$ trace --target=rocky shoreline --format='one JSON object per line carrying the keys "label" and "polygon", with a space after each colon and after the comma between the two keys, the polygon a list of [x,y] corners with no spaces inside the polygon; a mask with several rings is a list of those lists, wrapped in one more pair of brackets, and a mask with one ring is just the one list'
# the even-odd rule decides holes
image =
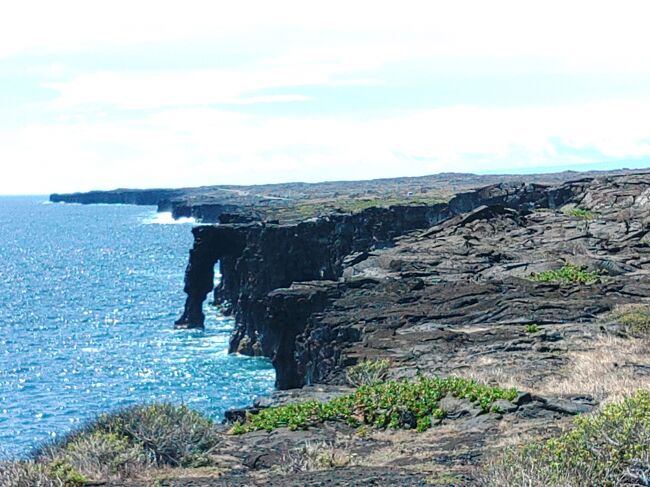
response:
{"label": "rocky shoreline", "polygon": [[532,183],[555,185],[582,177],[593,177],[632,174],[633,170],[624,169],[611,171],[566,172],[525,175],[481,175],[458,173],[444,173],[426,176],[357,181],[338,181],[318,183],[288,183],[248,186],[235,186],[227,185],[169,189],[122,189],[50,195],[50,202],[86,204],[128,204],[157,206],[158,212],[171,212],[175,219],[191,217],[201,223],[264,222],[299,222],[314,217],[326,216],[335,213],[355,212],[366,208],[393,205],[431,204],[445,202],[457,194],[500,183]]}
{"label": "rocky shoreline", "polygon": [[[276,370],[278,391],[245,410],[228,412],[229,421],[246,421],[245,415],[281,405],[333,400],[351,393],[348,374],[356,364],[386,362],[388,380],[416,380],[418,376],[460,377],[519,390],[516,398],[486,411],[471,401],[448,395],[439,402],[445,416],[424,432],[415,432],[408,418],[400,419],[401,429],[355,427],[340,421],[328,421],[295,431],[284,427],[233,435],[223,426],[223,439],[211,453],[218,473],[180,472],[167,485],[296,485],[482,485],[481,469],[508,446],[557,434],[578,414],[587,413],[638,388],[650,389],[650,340],[634,337],[618,309],[650,309],[650,173],[592,177],[557,184],[501,183],[460,193],[441,203],[396,205],[328,215],[295,222],[249,221],[223,216],[220,225],[196,227],[185,278],[186,306],[176,326],[193,328],[204,326],[203,306],[208,296],[236,319],[237,327],[231,339],[230,352],[270,357]],[[311,470],[291,467],[293,461],[315,445],[319,450],[344,455],[347,461]],[[214,290],[214,271],[218,263],[223,278]]]}

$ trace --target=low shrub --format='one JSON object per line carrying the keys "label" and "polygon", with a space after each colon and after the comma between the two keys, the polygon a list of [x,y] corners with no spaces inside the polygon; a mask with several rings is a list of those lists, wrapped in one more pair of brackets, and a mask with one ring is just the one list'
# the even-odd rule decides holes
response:
{"label": "low shrub", "polygon": [[126,438],[131,444],[140,445],[156,466],[189,467],[207,466],[210,462],[209,454],[219,442],[219,435],[213,421],[200,413],[191,409],[184,405],[178,406],[170,404],[153,404],[129,407],[115,413],[102,415],[89,428],[90,432],[101,432],[114,434],[118,438]]}
{"label": "low shrub", "polygon": [[490,411],[492,403],[499,399],[513,400],[517,394],[516,390],[487,386],[474,381],[456,377],[440,378],[429,378],[421,377],[413,381],[392,381],[361,386],[353,393],[325,402],[310,401],[265,409],[255,414],[248,414],[244,424],[236,423],[230,432],[237,434],[260,430],[271,431],[280,427],[287,427],[292,430],[303,428],[329,420],[344,421],[353,426],[369,425],[380,428],[415,428],[419,431],[424,431],[434,423],[445,417],[445,411],[438,407],[439,401],[448,394],[458,398],[466,399],[476,404],[485,412]]}
{"label": "low shrub", "polygon": [[583,284],[587,285],[594,284],[601,281],[602,277],[599,273],[586,271],[584,267],[572,264],[566,264],[559,269],[547,271],[531,275],[529,279],[539,282],[548,282],[574,284]]}
{"label": "low shrub", "polygon": [[650,485],[650,390],[641,390],[621,402],[608,405],[595,414],[577,417],[570,430],[560,436],[541,442],[532,442],[518,448],[510,449],[489,463],[484,473],[483,484],[490,486],[587,486]]}
{"label": "low shrub", "polygon": [[538,325],[533,323],[534,324],[528,324],[525,329],[526,333],[534,334],[540,331],[540,329]]}
{"label": "low shrub", "polygon": [[386,359],[381,359],[379,360],[364,360],[349,368],[346,372],[346,380],[348,384],[354,387],[358,387],[364,385],[368,385],[384,381],[387,377],[390,366],[390,361]]}
{"label": "low shrub", "polygon": [[66,487],[82,487],[87,481],[86,477],[70,464],[62,459],[57,459],[50,464],[47,468],[48,475],[56,481],[60,481]]}
{"label": "low shrub", "polygon": [[57,461],[64,462],[91,479],[129,478],[134,477],[153,466],[152,455],[147,454],[141,443],[133,443],[127,437],[112,433],[101,431],[95,431],[75,436],[62,447],[54,450],[53,455]]}
{"label": "low shrub", "polygon": [[100,415],[97,419],[54,443],[46,446],[35,453],[32,464],[55,480],[62,480],[66,486],[72,487],[84,479],[96,480],[119,479],[139,477],[152,468],[161,467],[198,467],[211,465],[210,453],[220,441],[216,425],[208,418],[184,405],[178,406],[170,404],[134,405],[113,413]]}

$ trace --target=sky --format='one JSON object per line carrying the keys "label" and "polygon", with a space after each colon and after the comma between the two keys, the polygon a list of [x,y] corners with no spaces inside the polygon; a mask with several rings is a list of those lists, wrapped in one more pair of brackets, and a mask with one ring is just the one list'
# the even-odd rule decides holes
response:
{"label": "sky", "polygon": [[169,187],[416,176],[441,172],[506,173],[650,166],[650,4],[646,1],[463,1],[255,1],[70,1],[22,0],[5,4],[0,20],[0,194],[39,194],[125,187]]}

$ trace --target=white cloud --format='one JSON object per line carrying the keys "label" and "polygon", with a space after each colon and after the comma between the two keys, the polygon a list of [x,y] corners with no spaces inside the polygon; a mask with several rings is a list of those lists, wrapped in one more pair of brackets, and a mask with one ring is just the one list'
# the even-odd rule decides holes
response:
{"label": "white cloud", "polygon": [[[28,188],[41,192],[83,190],[127,186],[173,186],[230,183],[255,183],[292,180],[344,179],[426,174],[441,171],[482,171],[508,167],[522,168],[650,156],[650,129],[644,122],[650,110],[650,99],[623,100],[553,107],[508,109],[456,107],[424,111],[398,117],[362,120],[269,117],[234,113],[204,108],[169,110],[127,123],[96,122],[81,124],[37,125],[27,127],[0,139],[0,160],[13,162],[7,172],[12,176],[0,182],[0,192],[23,192]],[[562,155],[559,144],[576,149],[574,154]]]}
{"label": "white cloud", "polygon": [[645,0],[620,0],[616,2],[597,0],[550,0],[535,3],[516,0],[459,0],[451,3],[426,0],[405,0],[399,3],[377,0],[310,2],[295,0],[225,2],[212,0],[189,0],[182,2],[142,0],[102,2],[83,0],[60,0],[56,2],[37,0],[23,0],[6,5],[0,18],[0,57],[29,52],[50,52],[91,51],[99,47],[121,47],[168,41],[199,42],[256,46],[291,45],[291,51],[280,53],[280,57],[312,60],[321,51],[330,51],[330,59],[339,60],[363,52],[364,56],[355,56],[358,62],[401,58],[424,52],[437,57],[498,60],[502,59],[549,62],[556,69],[571,71],[612,69],[648,71],[650,33],[647,28],[650,6]]}
{"label": "white cloud", "polygon": [[[259,95],[251,94],[259,90],[278,88],[288,88],[309,85],[325,85],[346,83],[335,79],[336,74],[344,70],[337,65],[316,64],[308,67],[255,67],[236,71],[232,70],[214,70],[179,72],[159,72],[135,74],[106,72],[83,74],[69,81],[45,84],[59,92],[59,96],[53,103],[51,108],[56,110],[67,109],[85,105],[96,106],[109,106],[121,109],[153,109],[165,107],[217,104],[244,104],[301,101],[305,101],[309,98],[300,94],[278,95]],[[360,80],[351,80],[353,84]]]}
{"label": "white cloud", "polygon": [[[55,89],[55,99],[39,108],[43,92],[0,121],[0,158],[6,178],[0,181],[0,192],[68,191],[121,186],[160,186],[354,178],[423,174],[444,170],[473,171],[649,156],[650,131],[646,122],[650,102],[645,98],[522,108],[452,106],[395,115],[376,112],[359,121],[346,118],[341,101],[327,119],[317,116],[287,117],[267,106],[260,116],[209,108],[227,103],[233,111],[247,104],[304,102],[310,99],[300,87],[387,84],[403,65],[427,67],[429,74],[453,72],[479,83],[481,74],[524,74],[534,83],[538,74],[597,76],[615,75],[634,81],[650,76],[650,30],[646,27],[650,6],[646,1],[550,1],[533,3],[513,0],[437,2],[428,0],[307,2],[294,0],[225,2],[189,0],[185,2],[61,0],[57,2],[25,0],[6,5],[0,18],[0,62],[22,60],[29,65],[32,53],[43,64],[25,69],[40,85]],[[114,59],[136,47],[165,59],[169,45],[179,48],[169,59],[176,62],[198,45],[217,53],[205,69],[152,70],[129,68],[103,68],[101,55],[110,52]],[[70,53],[98,54],[97,70],[84,69]],[[226,51],[238,61],[220,64],[218,54]],[[23,90],[17,100],[26,99],[29,83],[14,83]],[[393,105],[400,110],[399,93]]]}

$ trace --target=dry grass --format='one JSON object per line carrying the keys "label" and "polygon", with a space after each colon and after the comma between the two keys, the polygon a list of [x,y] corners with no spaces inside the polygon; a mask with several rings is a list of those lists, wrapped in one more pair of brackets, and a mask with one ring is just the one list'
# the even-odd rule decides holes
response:
{"label": "dry grass", "polygon": [[608,314],[604,318],[605,322],[618,324],[622,326],[627,333],[638,338],[646,339],[650,338],[650,305],[637,303],[633,304],[618,305]]}
{"label": "dry grass", "polygon": [[517,368],[503,363],[503,360],[488,356],[478,357],[471,367],[463,371],[463,376],[481,383],[492,385],[497,384],[504,388],[514,388],[520,391],[524,391],[529,389],[526,385],[527,378],[524,374],[516,372]]}
{"label": "dry grass", "polygon": [[[568,364],[554,376],[532,388],[527,386],[529,379],[525,374],[516,372],[517,367],[510,366],[497,358],[487,356],[479,357],[468,370],[463,371],[464,376],[486,384],[498,384],[508,388],[512,387],[522,391],[528,390],[541,395],[591,395],[598,401],[609,402],[619,400],[639,389],[650,389],[650,374],[640,374],[638,370],[650,367],[650,339],[624,338],[603,335],[584,342],[588,349],[580,351],[571,351],[567,353]],[[630,313],[630,307],[621,307],[618,312]]]}
{"label": "dry grass", "polygon": [[168,467],[162,467],[145,472],[146,475],[139,477],[145,485],[150,485],[154,487],[158,485],[175,485],[174,481],[178,479],[195,479],[199,480],[212,479],[217,479],[223,476],[227,469],[215,467],[180,468]]}
{"label": "dry grass", "polygon": [[554,377],[541,384],[535,391],[543,395],[572,395],[585,394],[592,395],[597,401],[608,402],[619,400],[633,393],[636,389],[650,389],[650,376],[640,374],[636,366],[650,367],[650,344],[647,340],[626,339],[610,336],[597,337],[592,344],[592,348],[586,351],[569,353],[569,363],[561,377]]}
{"label": "dry grass", "polygon": [[559,436],[546,440],[532,440],[518,448],[506,448],[498,455],[489,460],[480,476],[481,486],[498,487],[505,485],[527,487],[540,486],[570,487],[587,486],[650,486],[650,391],[638,391],[621,402],[609,404],[593,414],[575,417],[571,428]]}
{"label": "dry grass", "polygon": [[378,360],[364,360],[349,368],[346,373],[346,382],[353,387],[359,387],[365,385],[370,385],[385,381],[387,377],[391,365],[389,359],[380,359]]}
{"label": "dry grass", "polygon": [[357,458],[350,452],[350,444],[345,442],[322,442],[307,442],[301,447],[290,452],[284,456],[280,470],[283,473],[292,473],[325,470],[352,466],[358,464]]}

